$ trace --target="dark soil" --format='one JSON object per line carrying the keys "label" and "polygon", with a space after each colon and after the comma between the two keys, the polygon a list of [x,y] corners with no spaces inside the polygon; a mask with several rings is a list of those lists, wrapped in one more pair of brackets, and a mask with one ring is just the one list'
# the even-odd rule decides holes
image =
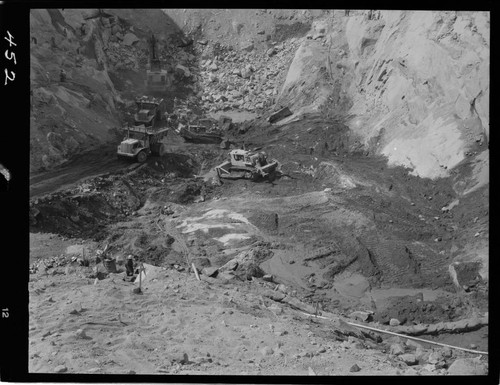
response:
{"label": "dark soil", "polygon": [[[276,216],[275,212],[254,211],[247,217],[261,232],[287,244],[291,242],[308,250],[305,264],[322,270],[323,287],[330,287],[338,275],[345,271],[358,272],[367,277],[371,287],[438,288],[456,293],[447,269],[453,257],[449,251],[453,244],[464,244],[459,235],[472,236],[471,232],[484,225],[488,214],[483,205],[489,194],[482,188],[469,195],[471,211],[446,212],[441,209],[457,198],[452,177],[433,181],[412,176],[403,167],[388,167],[384,158],[365,155],[341,122],[314,115],[279,130],[260,119],[251,123],[244,134],[232,133],[236,146],[245,143],[247,148],[261,148],[269,157],[278,159],[285,175],[273,181],[224,180],[221,186],[208,185],[195,176],[211,169],[225,157],[226,151],[214,146],[184,144],[175,137],[170,135],[171,152],[160,158],[152,158],[136,172],[91,179],[94,190],[83,195],[75,190],[31,201],[31,232],[42,231],[109,241],[125,252],[132,247],[115,234],[123,235],[117,230],[109,230],[108,226],[126,219],[143,223],[134,236],[143,230],[147,237],[133,244],[134,254],[140,260],[157,265],[185,264],[185,255],[175,251],[156,227],[154,214],[136,219],[134,214],[146,201],[163,206],[174,204],[189,205],[200,198],[240,196],[242,192],[268,197],[282,198],[330,189],[330,194],[341,202],[337,205],[313,204]],[[469,302],[452,304],[425,301],[415,297],[396,297],[387,309],[374,315],[376,320],[385,324],[393,317],[405,324],[450,321],[467,315],[472,302],[486,310],[488,293],[478,274],[478,265],[470,265],[458,271],[459,277],[470,283]],[[207,258],[213,266],[219,266],[231,258],[220,253],[219,246],[208,238],[221,235],[212,230],[190,247],[191,259]],[[326,299],[317,287],[311,286],[311,300],[323,302],[325,309],[348,311],[350,305]],[[327,219],[338,209],[354,221],[352,225],[333,225]],[[357,182],[351,189],[340,186],[342,174]],[[59,178],[70,178],[69,168],[54,173],[53,183]],[[272,257],[271,247],[263,247],[262,261]],[[356,226],[356,218],[361,216],[370,222]]]}
{"label": "dark soil", "polygon": [[274,34],[272,36],[273,40],[280,42],[295,37],[299,38],[307,34],[311,28],[311,24],[296,22],[292,24],[277,24],[275,28]]}

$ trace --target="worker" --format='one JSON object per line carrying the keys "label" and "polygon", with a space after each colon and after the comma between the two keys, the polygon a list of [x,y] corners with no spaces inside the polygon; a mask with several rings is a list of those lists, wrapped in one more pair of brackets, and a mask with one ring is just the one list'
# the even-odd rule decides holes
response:
{"label": "worker", "polygon": [[65,82],[66,80],[66,71],[65,73],[64,69],[61,68],[60,73],[60,80],[61,82]]}
{"label": "worker", "polygon": [[134,274],[134,262],[133,257],[132,255],[128,255],[126,265],[126,272],[127,276],[133,276]]}
{"label": "worker", "polygon": [[260,166],[262,167],[263,166],[267,164],[266,159],[267,157],[265,152],[262,152],[259,154],[259,158],[258,158]]}

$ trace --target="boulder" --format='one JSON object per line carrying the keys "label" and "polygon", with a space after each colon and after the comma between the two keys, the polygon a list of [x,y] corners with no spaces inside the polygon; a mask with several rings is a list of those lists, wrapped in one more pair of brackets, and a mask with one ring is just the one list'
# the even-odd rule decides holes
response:
{"label": "boulder", "polygon": [[356,319],[364,322],[368,321],[371,316],[372,315],[368,312],[360,311],[353,311],[349,316],[349,318],[354,319]]}
{"label": "boulder", "polygon": [[276,304],[273,304],[267,308],[275,314],[278,315],[283,313],[283,308]]}
{"label": "boulder", "polygon": [[67,367],[63,365],[60,365],[56,367],[55,370],[56,373],[60,373],[67,372]]}
{"label": "boulder", "polygon": [[245,68],[242,70],[241,71],[241,76],[245,79],[249,79],[252,74],[252,73],[249,69]]}
{"label": "boulder", "polygon": [[436,364],[444,359],[443,358],[441,351],[434,351],[429,354],[428,362],[431,364]]}
{"label": "boulder", "polygon": [[452,363],[448,369],[448,374],[453,375],[488,375],[488,369],[486,365],[482,362],[476,359],[466,358],[461,358],[456,360]]}
{"label": "boulder", "polygon": [[464,286],[472,286],[476,283],[482,279],[479,272],[482,267],[481,263],[476,261],[466,261],[464,262],[454,262],[449,265],[449,273],[452,280],[456,286],[460,289]]}
{"label": "boulder", "polygon": [[262,277],[262,278],[264,281],[273,282],[274,280],[274,279],[273,275],[267,274]]}
{"label": "boulder", "polygon": [[239,263],[238,262],[236,259],[233,259],[227,262],[227,263],[219,268],[219,271],[233,271],[237,268]]}
{"label": "boulder", "polygon": [[419,362],[414,354],[403,354],[399,356],[400,360],[407,364],[408,365],[415,365]]}
{"label": "boulder", "polygon": [[389,322],[389,325],[392,326],[398,326],[400,325],[400,321],[398,319],[392,318],[391,318]]}
{"label": "boulder", "polygon": [[186,67],[180,64],[178,64],[175,68],[176,72],[180,73],[184,76],[186,77],[190,77],[191,75],[191,74],[190,70]]}
{"label": "boulder", "polygon": [[254,44],[250,42],[248,43],[246,43],[241,46],[241,49],[244,51],[249,52],[253,51],[254,47]]}
{"label": "boulder", "polygon": [[401,344],[395,343],[390,346],[390,354],[397,355],[399,355],[404,354],[405,350],[403,346]]}
{"label": "boulder", "polygon": [[134,44],[136,42],[140,40],[135,34],[128,32],[123,38],[123,44],[130,46]]}
{"label": "boulder", "polygon": [[276,48],[273,47],[269,49],[266,52],[267,56],[271,57],[272,56],[276,54],[277,52]]}
{"label": "boulder", "polygon": [[266,346],[260,350],[261,354],[264,356],[272,355],[274,352],[274,351],[271,347],[267,346]]}
{"label": "boulder", "polygon": [[214,267],[205,267],[204,269],[203,267],[202,274],[203,274],[209,277],[216,277],[218,273],[218,268]]}

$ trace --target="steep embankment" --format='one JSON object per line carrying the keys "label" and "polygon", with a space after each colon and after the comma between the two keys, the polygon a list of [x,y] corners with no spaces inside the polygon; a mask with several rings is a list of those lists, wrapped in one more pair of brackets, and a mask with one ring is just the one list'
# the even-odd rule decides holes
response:
{"label": "steep embankment", "polygon": [[[135,10],[132,17],[131,10],[59,9],[33,9],[30,14],[31,52],[31,84],[30,171],[49,169],[68,160],[81,151],[96,147],[115,138],[114,132],[127,117],[121,113],[134,105],[133,99],[144,92],[144,81],[148,55],[147,39],[153,32],[157,37],[163,54],[171,54],[175,56],[176,42],[182,39],[182,34],[172,21],[160,10]],[[66,73],[66,80],[60,78],[61,69]]]}
{"label": "steep embankment", "polygon": [[[319,111],[344,120],[355,137],[371,152],[386,155],[390,164],[404,165],[421,177],[444,177],[470,153],[482,151],[489,138],[489,14],[485,12],[377,12],[370,18],[367,11],[351,11],[348,16],[342,11],[274,10],[134,10],[117,9],[98,14],[96,10],[33,10],[31,17],[31,29],[38,42],[32,45],[33,114],[32,121],[32,169],[59,163],[81,149],[110,139],[109,129],[118,125],[117,106],[125,92],[130,98],[139,91],[147,59],[146,37],[152,32],[157,35],[160,55],[165,61],[168,70],[177,77],[174,89],[183,81],[187,87],[180,96],[193,95],[192,101],[201,103],[206,112],[241,110],[265,114],[271,109],[286,105],[296,114],[287,121],[308,112]],[[68,83],[58,82],[60,67],[68,72]]]}
{"label": "steep embankment", "polygon": [[[84,21],[84,13],[73,10],[65,11],[71,14],[66,18],[57,10],[32,10],[30,17],[32,39],[31,48],[31,77],[32,99],[30,133],[30,167],[32,171],[42,168],[48,168],[65,160],[86,147],[95,146],[110,139],[112,128],[118,125],[116,106],[118,95],[109,77],[107,63],[101,42],[96,31],[97,27],[94,19],[86,21],[86,34],[81,33],[80,26]],[[60,70],[66,71],[67,81],[60,81]]]}
{"label": "steep embankment", "polygon": [[298,113],[322,108],[346,115],[348,125],[369,150],[387,156],[390,164],[401,165],[410,168],[415,175],[433,178],[449,176],[452,168],[461,162],[477,143],[486,145],[489,135],[489,14],[479,12],[405,12],[388,11],[377,13],[369,20],[367,13],[351,12],[349,17],[339,13],[316,20],[309,35],[297,51],[278,99],[280,103],[289,105]]}

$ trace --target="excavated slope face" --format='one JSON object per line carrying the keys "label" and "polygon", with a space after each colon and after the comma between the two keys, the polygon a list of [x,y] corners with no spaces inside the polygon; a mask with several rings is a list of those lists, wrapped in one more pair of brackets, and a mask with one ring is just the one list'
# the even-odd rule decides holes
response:
{"label": "excavated slope face", "polygon": [[[370,12],[359,10],[346,12],[337,10],[175,10],[163,10],[182,28],[183,32],[203,42],[200,79],[207,109],[226,109],[241,108],[261,114],[286,105],[295,113],[282,124],[306,113],[317,112],[342,120],[350,127],[353,138],[360,141],[369,152],[386,156],[390,165],[404,165],[415,175],[434,179],[444,177],[470,153],[479,152],[486,148],[489,135],[489,12],[393,11]],[[230,54],[208,48],[216,44],[233,49]]]}
{"label": "excavated slope face", "polygon": [[[176,47],[175,41],[182,39],[182,34],[172,21],[160,10],[33,9],[30,13],[31,55],[31,110],[30,133],[30,170],[34,172],[53,168],[85,150],[97,147],[104,143],[117,140],[116,133],[128,117],[121,112],[134,107],[133,99],[144,92],[144,80],[148,52],[147,39],[153,31],[156,35],[162,53],[172,53],[164,47]],[[60,78],[61,69],[66,73],[66,80]]]}
{"label": "excavated slope face", "polygon": [[[286,104],[294,113],[290,120],[304,113],[317,111],[345,122],[350,128],[352,137],[372,153],[385,155],[391,165],[402,165],[411,169],[414,175],[433,178],[449,176],[451,169],[462,161],[476,143],[486,146],[489,135],[489,12],[419,12],[381,11],[370,17],[368,11],[351,11],[348,15],[338,10],[213,10],[209,9],[123,10],[104,10],[104,17],[97,17],[97,10],[66,10],[33,10],[31,16],[32,35],[37,38],[37,44],[32,44],[33,113],[31,123],[32,171],[60,163],[82,149],[111,139],[111,128],[119,126],[117,111],[124,99],[143,92],[141,85],[147,54],[146,38],[152,31],[158,36],[159,48],[171,71],[189,84],[183,96],[191,95],[192,102],[199,101],[206,112],[225,112],[241,109],[261,115]],[[63,84],[59,81],[59,68],[66,69],[69,81]],[[86,24],[84,34],[80,29],[82,21]]]}
{"label": "excavated slope face", "polygon": [[489,12],[411,12],[387,11],[377,13],[370,19],[367,12],[355,11],[346,16],[337,12],[314,21],[311,31],[296,53],[277,102],[293,107],[297,113],[326,108],[346,117],[353,134],[360,138],[368,149],[386,156],[390,164],[408,166],[414,175],[431,178],[446,177],[452,168],[460,163],[476,142],[487,143],[489,135]]}
{"label": "excavated slope face", "polygon": [[[32,94],[31,107],[30,142],[30,169],[34,171],[43,168],[49,168],[62,162],[87,147],[96,146],[112,137],[110,130],[118,125],[116,106],[118,95],[109,77],[102,41],[98,38],[97,27],[95,20],[86,21],[87,34],[81,35],[80,26],[84,21],[85,12],[76,10],[65,10],[64,15],[58,10],[48,10],[34,9],[30,15],[30,30],[32,38],[31,49],[31,90]],[[60,70],[66,71],[66,82],[60,82]]]}

